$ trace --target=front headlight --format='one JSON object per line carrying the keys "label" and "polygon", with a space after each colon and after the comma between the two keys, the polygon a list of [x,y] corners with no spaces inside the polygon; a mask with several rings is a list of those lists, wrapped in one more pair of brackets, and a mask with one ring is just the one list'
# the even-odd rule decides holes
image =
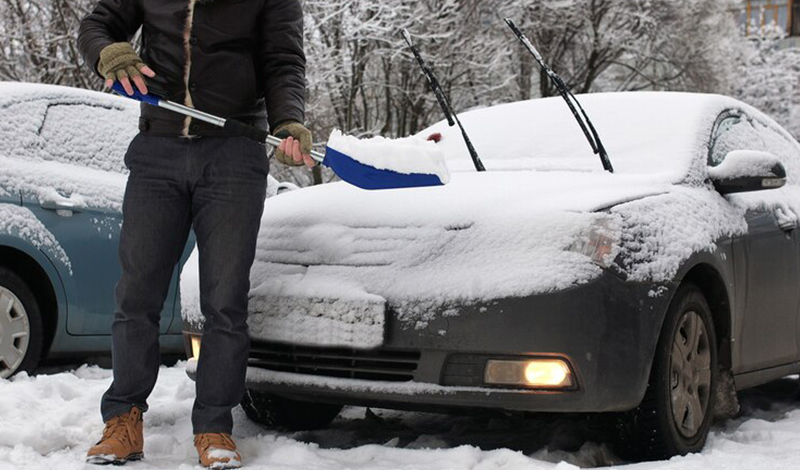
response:
{"label": "front headlight", "polygon": [[619,223],[609,216],[599,218],[574,241],[568,248],[568,250],[582,254],[589,257],[593,262],[604,268],[608,268],[613,262],[619,251],[620,227]]}

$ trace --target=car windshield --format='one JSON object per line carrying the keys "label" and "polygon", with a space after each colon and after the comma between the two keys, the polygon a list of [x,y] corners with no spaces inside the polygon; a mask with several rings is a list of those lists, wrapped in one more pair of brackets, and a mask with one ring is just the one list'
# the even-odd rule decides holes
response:
{"label": "car windshield", "polygon": [[[583,95],[578,97],[596,127],[617,172],[657,175],[676,181],[684,179],[695,161],[704,155],[712,124],[720,111],[736,102],[719,96],[675,93],[611,93]],[[495,106],[463,113],[461,118],[488,170],[603,171],[599,157],[595,155],[563,100],[558,97]],[[475,171],[458,130],[441,122],[419,133],[422,138],[439,131],[443,136],[440,146],[446,153],[451,171]]]}

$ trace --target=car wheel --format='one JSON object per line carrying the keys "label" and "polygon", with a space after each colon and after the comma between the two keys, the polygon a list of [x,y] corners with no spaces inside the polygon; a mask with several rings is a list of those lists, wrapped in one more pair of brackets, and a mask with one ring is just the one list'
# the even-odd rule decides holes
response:
{"label": "car wheel", "polygon": [[38,305],[31,290],[21,278],[7,268],[0,267],[0,379],[5,379],[21,371],[30,372],[36,367],[40,359],[42,348],[43,329]]}
{"label": "car wheel", "polygon": [[297,401],[284,398],[258,390],[248,389],[245,394],[241,404],[248,418],[267,427],[285,429],[291,431],[300,431],[321,429],[329,425],[338,415],[342,408],[342,405],[336,405]]}
{"label": "car wheel", "polygon": [[713,418],[715,396],[713,392],[717,377],[717,354],[715,333],[708,304],[700,289],[690,283],[679,288],[669,308],[658,343],[647,391],[641,404],[631,412],[624,414],[617,424],[619,435],[617,450],[620,455],[631,460],[658,460],[700,451],[705,444]]}

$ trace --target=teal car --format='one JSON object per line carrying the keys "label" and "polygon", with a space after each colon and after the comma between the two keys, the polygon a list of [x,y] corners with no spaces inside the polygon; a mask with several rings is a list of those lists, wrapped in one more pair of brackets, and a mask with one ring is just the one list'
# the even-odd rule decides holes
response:
{"label": "teal car", "polygon": [[[120,274],[117,253],[122,217],[122,202],[127,174],[123,159],[128,144],[137,131],[138,106],[130,101],[103,93],[53,86],[0,82],[0,379],[21,371],[31,371],[44,357],[104,355],[111,352],[111,329],[115,308],[114,288]],[[178,282],[181,269],[195,242],[191,239],[177,268],[161,315],[162,353],[183,353]]]}

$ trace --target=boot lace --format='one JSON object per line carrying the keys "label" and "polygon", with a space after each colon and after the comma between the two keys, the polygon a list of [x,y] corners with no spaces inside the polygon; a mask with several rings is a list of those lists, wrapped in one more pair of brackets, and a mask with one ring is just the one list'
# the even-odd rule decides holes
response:
{"label": "boot lace", "polygon": [[236,450],[236,446],[232,439],[228,434],[218,433],[205,433],[199,434],[195,437],[195,444],[205,452],[214,448],[234,451]]}
{"label": "boot lace", "polygon": [[129,446],[133,443],[135,434],[134,427],[137,418],[134,413],[130,413],[113,418],[107,422],[106,426],[103,432],[103,441],[110,439],[115,439],[127,446]]}

